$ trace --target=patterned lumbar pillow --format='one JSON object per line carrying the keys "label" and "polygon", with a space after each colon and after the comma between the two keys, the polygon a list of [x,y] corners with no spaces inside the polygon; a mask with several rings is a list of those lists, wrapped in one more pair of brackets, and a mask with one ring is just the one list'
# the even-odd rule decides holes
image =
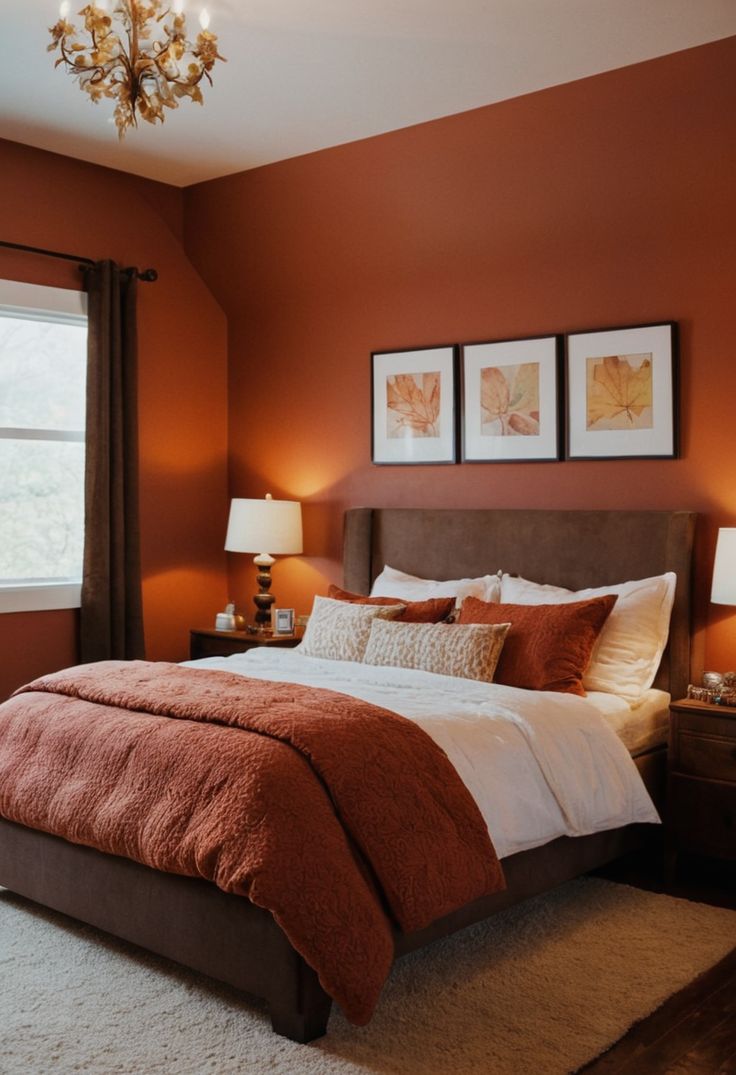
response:
{"label": "patterned lumbar pillow", "polygon": [[464,625],[393,623],[377,619],[372,625],[364,659],[366,664],[419,669],[444,675],[491,682],[509,625],[505,623],[493,625],[480,624]]}
{"label": "patterned lumbar pillow", "polygon": [[362,662],[373,622],[377,619],[390,619],[404,612],[405,605],[375,606],[359,605],[316,596],[303,640],[299,648],[303,655],[328,659]]}

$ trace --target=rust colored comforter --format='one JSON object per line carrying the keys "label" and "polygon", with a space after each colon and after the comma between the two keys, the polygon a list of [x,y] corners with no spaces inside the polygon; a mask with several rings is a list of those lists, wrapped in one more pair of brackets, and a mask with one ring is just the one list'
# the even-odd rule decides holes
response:
{"label": "rust colored comforter", "polygon": [[271,912],[293,945],[318,972],[322,985],[355,1024],[368,1022],[393,959],[393,944],[387,911],[405,931],[415,930],[504,884],[501,869],[477,807],[444,753],[420,728],[398,715],[334,692],[161,663],[109,661],[75,668],[35,680],[0,707],[0,816],[168,872],[205,878]]}

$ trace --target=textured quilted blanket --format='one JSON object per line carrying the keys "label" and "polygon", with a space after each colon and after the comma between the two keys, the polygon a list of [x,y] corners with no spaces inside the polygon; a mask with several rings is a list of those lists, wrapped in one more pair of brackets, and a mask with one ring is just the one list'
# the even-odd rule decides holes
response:
{"label": "textured quilted blanket", "polygon": [[318,972],[321,983],[355,1024],[369,1020],[394,956],[389,915],[406,931],[416,930],[465,903],[503,887],[503,875],[478,808],[442,750],[414,723],[385,710],[335,692],[162,663],[100,662],[37,679],[0,707],[0,814],[10,820],[173,873],[203,877],[271,912],[293,945]]}

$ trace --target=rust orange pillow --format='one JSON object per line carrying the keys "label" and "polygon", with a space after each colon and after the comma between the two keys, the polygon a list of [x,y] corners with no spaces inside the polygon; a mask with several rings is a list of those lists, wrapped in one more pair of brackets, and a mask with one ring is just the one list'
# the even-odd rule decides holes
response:
{"label": "rust orange pillow", "polygon": [[606,595],[589,600],[564,604],[522,605],[485,602],[470,596],[464,601],[458,619],[458,623],[511,623],[494,677],[496,683],[535,690],[548,690],[585,696],[582,678],[601,630],[616,600],[616,595]]}
{"label": "rust orange pillow", "polygon": [[414,602],[392,597],[375,596],[370,597],[357,594],[346,591],[331,583],[328,589],[328,597],[334,600],[346,601],[357,604],[380,605],[390,605],[401,604],[406,605],[405,611],[397,616],[395,622],[416,623],[440,623],[449,617],[455,606],[455,597],[429,599]]}

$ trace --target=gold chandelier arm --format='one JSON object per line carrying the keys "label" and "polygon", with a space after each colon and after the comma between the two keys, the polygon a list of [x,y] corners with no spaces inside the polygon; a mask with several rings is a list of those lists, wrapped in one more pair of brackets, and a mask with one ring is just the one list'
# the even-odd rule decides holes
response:
{"label": "gold chandelier arm", "polygon": [[114,59],[111,61],[112,67],[105,65],[90,65],[80,66],[71,58],[62,45],[61,50],[63,59],[72,74],[79,78],[96,85],[113,75],[116,61]]}
{"label": "gold chandelier arm", "polygon": [[138,27],[135,9],[135,5],[129,2],[130,18],[131,27],[128,31],[128,35],[129,49],[126,58],[130,70],[133,71],[134,65],[132,58],[138,55]]}
{"label": "gold chandelier arm", "polygon": [[[61,59],[57,64],[63,60],[70,72],[78,78],[96,85],[112,75],[117,64],[122,60],[127,64],[127,58],[122,50],[103,64],[87,64],[81,65],[76,62],[75,53],[70,53],[67,47],[67,37],[72,35],[61,34],[56,43],[59,47]],[[85,55],[89,58],[94,53],[100,53],[100,43],[96,33],[93,28],[90,32],[91,44],[76,52],[76,57]],[[106,36],[110,36],[109,32]]]}

